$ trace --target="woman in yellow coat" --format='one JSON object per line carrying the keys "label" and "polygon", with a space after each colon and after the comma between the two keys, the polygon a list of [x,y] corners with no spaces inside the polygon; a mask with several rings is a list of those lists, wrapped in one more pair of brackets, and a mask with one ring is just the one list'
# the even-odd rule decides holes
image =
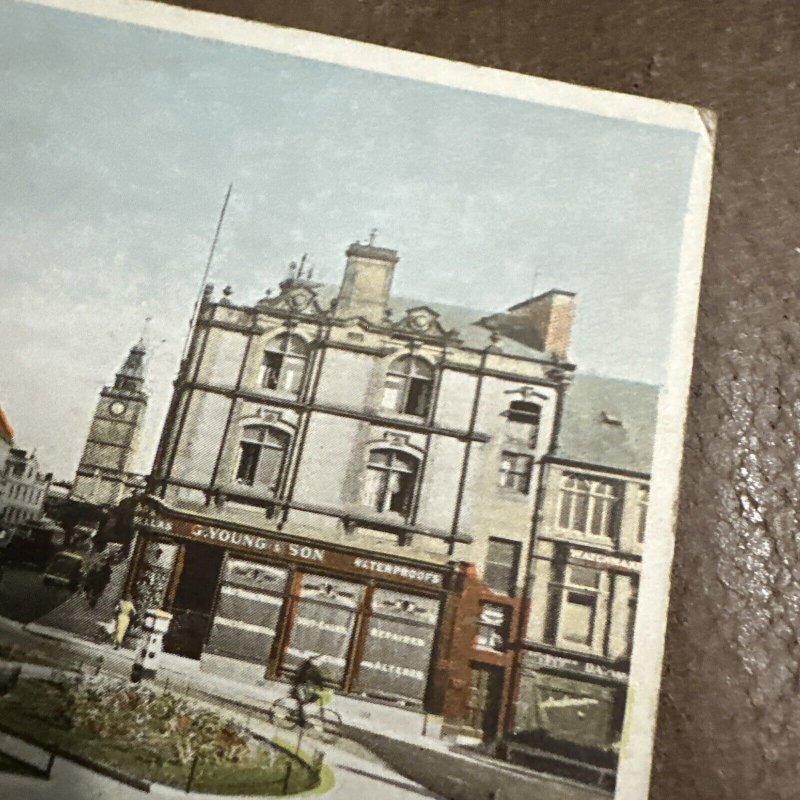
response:
{"label": "woman in yellow coat", "polygon": [[132,616],[136,613],[136,609],[131,600],[130,595],[125,595],[119,602],[116,609],[117,613],[115,628],[113,636],[114,649],[118,649],[121,645],[124,639],[131,622]]}

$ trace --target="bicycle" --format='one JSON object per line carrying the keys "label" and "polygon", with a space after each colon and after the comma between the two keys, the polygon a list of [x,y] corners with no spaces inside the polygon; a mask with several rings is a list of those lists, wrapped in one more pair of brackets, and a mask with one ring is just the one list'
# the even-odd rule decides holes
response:
{"label": "bicycle", "polygon": [[[342,720],[337,712],[325,706],[321,696],[316,703],[317,708],[305,713],[306,726],[302,730],[318,732],[321,739],[327,743],[332,743],[338,740],[341,735]],[[287,730],[301,729],[297,700],[289,696],[280,698],[273,702],[268,713],[270,721],[278,727]]]}

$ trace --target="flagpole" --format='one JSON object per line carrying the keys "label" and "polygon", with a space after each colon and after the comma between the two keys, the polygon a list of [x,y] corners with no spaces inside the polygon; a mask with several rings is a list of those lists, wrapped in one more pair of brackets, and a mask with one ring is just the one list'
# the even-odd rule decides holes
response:
{"label": "flagpole", "polygon": [[196,326],[202,300],[207,283],[214,255],[219,238],[222,225],[231,194],[233,185],[231,182],[226,193],[219,217],[197,296],[193,311],[187,336],[184,347],[181,361],[182,366],[186,359],[194,330]]}

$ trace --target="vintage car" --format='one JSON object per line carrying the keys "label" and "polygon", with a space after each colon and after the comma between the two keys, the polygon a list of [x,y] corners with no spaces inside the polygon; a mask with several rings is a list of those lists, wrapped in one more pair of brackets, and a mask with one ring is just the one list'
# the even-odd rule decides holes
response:
{"label": "vintage car", "polygon": [[60,527],[33,523],[18,524],[9,534],[3,548],[6,563],[28,564],[38,569],[43,569],[64,544],[64,531]]}
{"label": "vintage car", "polygon": [[85,565],[83,557],[76,553],[64,551],[56,554],[49,563],[43,575],[43,583],[50,585],[64,586],[74,591],[81,585],[85,572]]}

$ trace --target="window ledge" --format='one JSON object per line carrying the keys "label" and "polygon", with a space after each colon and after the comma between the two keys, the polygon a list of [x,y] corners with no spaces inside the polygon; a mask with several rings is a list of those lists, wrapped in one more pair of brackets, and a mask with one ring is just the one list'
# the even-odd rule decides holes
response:
{"label": "window ledge", "polygon": [[616,550],[616,541],[611,537],[582,533],[578,531],[568,530],[561,528],[555,528],[553,531],[554,536],[566,542],[581,545],[587,545],[606,548],[610,551]]}

